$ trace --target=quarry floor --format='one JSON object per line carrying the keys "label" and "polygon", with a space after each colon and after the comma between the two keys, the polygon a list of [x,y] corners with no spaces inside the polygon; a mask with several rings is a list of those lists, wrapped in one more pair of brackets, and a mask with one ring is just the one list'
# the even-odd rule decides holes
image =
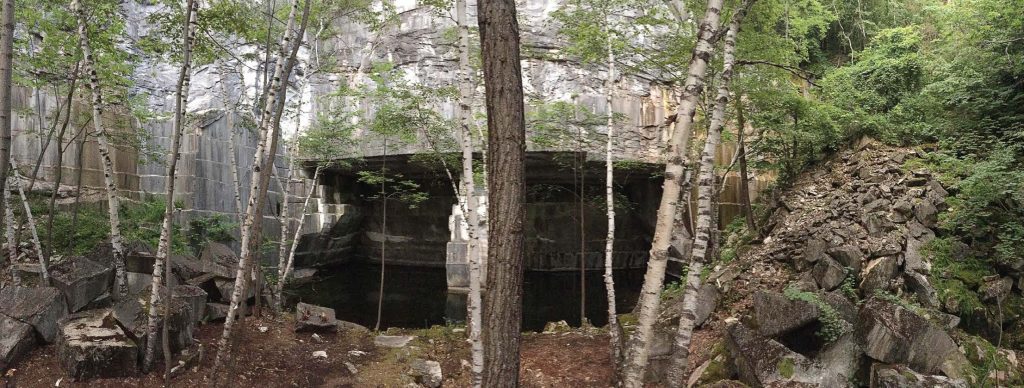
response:
{"label": "quarry floor", "polygon": [[[406,347],[398,349],[376,347],[371,333],[352,331],[318,335],[315,339],[311,333],[295,333],[292,317],[249,318],[239,325],[234,364],[216,386],[252,387],[404,387],[415,381],[409,375],[409,363],[415,358],[437,361],[441,364],[445,387],[470,387],[470,355],[462,327],[436,326],[430,329],[391,329],[385,334],[417,336]],[[560,333],[525,333],[523,339],[521,357],[521,385],[525,387],[606,387],[611,385],[611,367],[606,335],[595,331],[574,330]],[[70,381],[59,366],[54,345],[49,345],[32,351],[28,358],[18,363],[12,377],[0,377],[0,387],[163,387],[162,361],[152,374],[132,378],[100,379],[83,382]],[[208,377],[215,357],[216,343],[222,331],[222,323],[199,325],[194,335],[203,348],[202,361],[171,379],[170,386],[189,387],[212,386]],[[327,359],[313,358],[313,352],[326,351]]]}

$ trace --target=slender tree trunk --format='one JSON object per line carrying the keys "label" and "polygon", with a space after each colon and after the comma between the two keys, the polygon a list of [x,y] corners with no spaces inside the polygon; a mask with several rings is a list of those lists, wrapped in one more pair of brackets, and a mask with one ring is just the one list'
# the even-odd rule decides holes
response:
{"label": "slender tree trunk", "polygon": [[50,279],[48,270],[49,264],[47,256],[44,255],[38,234],[37,225],[31,211],[30,205],[21,184],[22,178],[20,175],[15,159],[11,158],[10,165],[13,172],[13,177],[7,177],[15,179],[13,185],[17,187],[17,190],[22,203],[25,217],[30,233],[34,250],[40,265],[41,276],[43,285],[50,286]]}
{"label": "slender tree trunk", "polygon": [[467,253],[469,268],[469,289],[467,297],[467,317],[471,350],[472,386],[478,388],[482,386],[482,380],[484,364],[484,350],[481,338],[481,259],[482,249],[478,209],[479,205],[476,195],[473,153],[473,135],[471,129],[472,112],[471,99],[473,84],[469,56],[469,29],[466,0],[455,0],[456,19],[458,27],[459,67],[459,104],[456,114],[461,134],[462,168],[462,184],[465,201],[465,212],[469,237]]}
{"label": "slender tree trunk", "polygon": [[638,304],[638,326],[627,354],[623,371],[623,382],[626,387],[633,388],[642,387],[644,374],[648,359],[651,338],[660,303],[660,294],[663,284],[667,260],[667,255],[673,233],[675,215],[680,197],[685,166],[684,159],[692,126],[697,99],[704,89],[704,78],[709,60],[713,51],[714,40],[718,30],[723,0],[708,0],[705,16],[699,28],[698,37],[690,62],[683,95],[679,105],[676,117],[678,124],[669,143],[668,156],[665,173],[665,181],[647,270]]}
{"label": "slender tree trunk", "polygon": [[[13,56],[14,22],[15,5],[14,0],[3,0],[0,10],[0,48],[0,187],[6,187],[11,156],[12,132],[12,78]],[[10,259],[12,265],[16,257],[16,245],[12,251]],[[14,234],[12,233],[8,240],[8,245],[14,245]],[[0,201],[0,207],[6,206],[10,201]],[[5,198],[11,194],[5,189],[2,194]]]}
{"label": "slender tree trunk", "polygon": [[234,317],[246,293],[245,279],[250,275],[255,257],[262,221],[262,210],[266,200],[267,188],[275,156],[281,115],[284,106],[283,102],[287,89],[287,80],[290,75],[308,20],[310,1],[305,1],[300,26],[296,32],[295,20],[299,12],[300,0],[293,0],[281,46],[280,57],[271,81],[272,85],[269,89],[259,127],[260,138],[254,158],[252,177],[252,184],[241,228],[241,251],[236,280],[224,327],[212,373],[214,382],[217,383],[217,374],[230,357],[229,343],[234,325]]}
{"label": "slender tree trunk", "polygon": [[[163,308],[164,318],[162,332],[165,368],[165,380],[169,375],[171,360],[169,346],[168,320],[172,298],[170,253],[173,228],[174,200],[177,163],[180,157],[180,149],[189,92],[193,43],[197,24],[197,1],[188,0],[182,22],[182,60],[177,81],[172,126],[172,144],[166,167],[165,191],[166,195],[163,219],[153,271],[150,300],[148,311],[147,339],[143,365],[143,369],[148,371],[154,361],[159,317],[159,307]],[[166,292],[166,297],[161,297],[161,291]]]}
{"label": "slender tree trunk", "polygon": [[[80,208],[83,185],[84,163],[84,149],[86,141],[88,138],[88,132],[83,130],[81,134],[81,138],[78,142],[78,147],[76,157],[77,170],[76,173],[76,183],[75,200],[73,204],[71,230],[76,230]],[[69,245],[71,242],[69,238]]]}
{"label": "slender tree trunk", "polygon": [[80,62],[76,62],[68,92],[66,99],[66,114],[57,136],[58,141],[57,148],[57,160],[53,190],[51,194],[48,206],[48,210],[47,229],[46,234],[48,238],[47,257],[51,258],[54,252],[53,222],[55,214],[55,202],[62,182],[63,174],[63,159],[65,148],[63,145],[63,140],[71,121],[74,92],[76,91],[80,66]]}
{"label": "slender tree trunk", "polygon": [[[288,238],[290,230],[291,220],[289,213],[290,201],[288,188],[293,176],[295,167],[293,164],[293,159],[286,143],[284,154],[289,155],[289,160],[286,164],[288,171],[283,182],[278,174],[278,184],[281,189],[283,201],[282,202],[281,212],[279,216],[279,223],[281,226],[281,232],[279,237],[278,254],[278,262],[277,266],[278,272],[278,276],[277,285],[281,285],[283,281],[284,268],[287,264],[285,262],[288,255]],[[280,303],[275,302],[275,308],[280,306]],[[278,307],[275,311],[281,311]],[[275,286],[274,290],[279,289]],[[306,211],[303,208],[301,212]]]}
{"label": "slender tree trunk", "polygon": [[387,146],[387,139],[385,136],[383,149],[384,149],[381,173],[382,178],[381,183],[380,195],[382,200],[381,233],[381,242],[379,287],[376,320],[374,331],[379,331],[380,329],[382,314],[382,309],[384,298],[386,258],[387,230],[387,213],[388,195],[386,191],[385,179],[387,172],[386,165],[388,153]]}
{"label": "slender tree trunk", "polygon": [[14,244],[16,231],[15,226],[16,221],[13,213],[10,195],[10,183],[8,179],[4,184],[3,189],[5,194],[2,199],[4,203],[5,238],[7,243],[8,254],[10,258],[10,267],[13,280],[16,285],[22,284],[17,272],[14,267],[18,254],[18,246]]}
{"label": "slender tree trunk", "polygon": [[697,296],[700,285],[700,278],[714,231],[718,229],[714,214],[713,198],[717,193],[715,189],[716,175],[714,163],[716,151],[719,145],[725,117],[725,111],[729,98],[729,85],[734,71],[736,40],[743,19],[753,0],[745,0],[737,9],[733,17],[725,39],[723,51],[723,69],[720,76],[717,94],[706,141],[701,158],[698,185],[698,208],[695,239],[687,275],[685,292],[682,303],[682,308],[667,375],[668,385],[674,388],[683,386],[686,378],[685,373],[688,366],[689,347],[696,318]]}
{"label": "slender tree trunk", "polygon": [[742,97],[738,94],[735,100],[738,130],[737,135],[738,151],[738,159],[740,178],[740,185],[739,189],[740,193],[741,206],[746,218],[746,222],[748,230],[755,233],[760,237],[763,237],[756,223],[753,212],[749,191],[749,179],[745,138],[746,122],[743,107]]}
{"label": "slender tree trunk", "polygon": [[308,206],[308,204],[317,186],[322,167],[317,166],[312,179],[313,183],[304,200],[299,213],[304,215],[299,217],[298,224],[291,240],[291,245],[288,250],[287,259],[284,266],[279,269],[279,280],[276,286],[275,295],[277,296],[276,301],[276,310],[281,311],[283,307],[283,290],[288,278],[291,274],[293,267],[295,255],[304,223],[305,218],[304,214]]}
{"label": "slender tree trunk", "polygon": [[614,286],[614,242],[616,229],[615,218],[614,175],[613,152],[615,123],[613,105],[616,71],[611,32],[606,28],[606,41],[608,77],[605,86],[605,100],[607,113],[606,174],[606,182],[605,189],[606,199],[607,231],[605,244],[604,277],[608,309],[608,324],[609,340],[613,366],[615,370],[615,379],[619,380],[619,370],[622,350],[621,341],[622,334],[617,318],[616,292]]}
{"label": "slender tree trunk", "polygon": [[110,223],[110,234],[111,244],[114,256],[113,260],[118,291],[117,295],[121,298],[127,297],[128,293],[127,275],[125,267],[125,253],[122,236],[120,231],[119,200],[115,179],[116,177],[113,165],[110,146],[106,134],[106,130],[102,123],[102,94],[92,50],[87,31],[87,20],[85,12],[80,0],[73,0],[71,6],[77,17],[78,33],[83,52],[84,66],[88,69],[90,86],[92,97],[92,112],[94,128],[99,152],[104,171],[104,178]]}
{"label": "slender tree trunk", "polygon": [[486,387],[516,387],[519,383],[519,356],[523,285],[525,191],[524,185],[525,127],[520,56],[519,31],[514,0],[480,0],[478,13],[486,97],[488,128],[488,223],[490,240],[488,254],[487,289],[483,297],[483,334],[485,366],[482,385]]}
{"label": "slender tree trunk", "polygon": [[223,63],[220,68],[220,80],[222,103],[226,112],[226,125],[230,135],[228,143],[229,159],[231,167],[232,182],[234,187],[234,196],[236,217],[240,218],[243,211],[243,205],[241,197],[241,187],[239,175],[238,157],[236,148],[237,134],[235,123],[237,107],[235,103],[232,103],[229,94],[227,84],[228,79],[225,75],[226,71]]}

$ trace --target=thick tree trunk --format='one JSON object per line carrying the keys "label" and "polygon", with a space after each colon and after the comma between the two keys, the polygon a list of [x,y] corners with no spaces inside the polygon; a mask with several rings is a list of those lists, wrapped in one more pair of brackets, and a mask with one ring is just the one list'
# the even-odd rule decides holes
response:
{"label": "thick tree trunk", "polygon": [[468,226],[469,238],[467,251],[469,268],[469,291],[467,297],[467,317],[471,349],[472,387],[481,387],[484,367],[484,350],[481,338],[481,246],[479,229],[480,225],[473,164],[473,135],[471,129],[472,112],[471,101],[473,84],[469,59],[469,30],[466,0],[455,0],[458,31],[459,63],[459,106],[456,113],[461,135],[460,143],[462,154],[462,183],[465,205],[463,210]]}
{"label": "thick tree trunk", "polygon": [[518,25],[514,0],[480,0],[478,18],[486,95],[488,130],[488,223],[490,240],[488,254],[487,288],[483,301],[483,334],[485,366],[482,385],[486,387],[518,387],[520,329],[522,312],[525,196],[524,179],[525,128]]}
{"label": "thick tree trunk", "polygon": [[611,32],[606,30],[606,41],[608,76],[605,86],[605,98],[607,114],[606,177],[606,183],[605,187],[607,216],[607,230],[605,246],[604,277],[608,308],[608,327],[610,347],[616,379],[618,378],[621,355],[621,330],[618,323],[617,316],[616,296],[613,276],[614,242],[616,229],[615,218],[614,178],[613,149],[615,124],[614,119],[613,102],[615,82],[615,55],[613,51]]}
{"label": "thick tree trunk", "polygon": [[87,31],[87,20],[85,12],[80,0],[72,0],[71,9],[77,14],[78,33],[83,52],[83,61],[89,75],[89,81],[92,98],[92,118],[97,145],[104,171],[104,181],[108,205],[108,212],[110,223],[110,239],[114,256],[113,261],[119,298],[125,298],[128,294],[127,273],[125,267],[125,252],[122,235],[120,230],[119,201],[115,179],[115,174],[111,154],[111,148],[108,142],[105,128],[102,123],[102,94],[92,50]]}
{"label": "thick tree trunk", "polygon": [[17,187],[18,194],[23,205],[23,210],[27,225],[29,229],[33,247],[40,265],[41,276],[43,285],[50,286],[50,279],[48,270],[49,264],[48,257],[44,255],[41,242],[38,236],[37,224],[31,210],[31,208],[22,185],[22,180],[15,160],[11,157],[10,165],[13,172],[13,176],[7,179],[14,179],[13,185]]}
{"label": "thick tree trunk", "polygon": [[[182,26],[184,40],[182,44],[182,61],[176,87],[175,102],[172,123],[172,144],[166,167],[165,191],[166,195],[163,219],[153,271],[150,300],[148,311],[147,339],[143,365],[143,370],[149,370],[154,359],[159,318],[158,307],[163,306],[164,320],[162,332],[165,367],[165,379],[170,370],[169,337],[167,323],[172,298],[170,281],[171,267],[169,260],[173,227],[175,180],[185,119],[190,82],[192,51],[197,23],[197,1],[187,0]],[[165,291],[167,296],[161,297],[161,291]]]}
{"label": "thick tree trunk", "polygon": [[680,196],[685,165],[684,160],[698,98],[704,87],[704,78],[709,60],[713,52],[714,40],[718,30],[723,0],[708,0],[706,13],[699,29],[698,37],[689,66],[683,94],[677,112],[676,119],[678,123],[669,145],[664,184],[648,266],[639,301],[638,325],[625,361],[623,372],[623,382],[626,387],[635,388],[642,387],[644,374],[648,359],[651,338],[660,303],[660,293],[663,286],[668,251],[675,225],[674,220]]}
{"label": "thick tree trunk", "polygon": [[291,274],[293,268],[295,255],[304,223],[305,217],[304,215],[310,200],[317,186],[322,167],[317,167],[312,178],[313,182],[303,201],[303,205],[300,209],[300,216],[296,228],[292,237],[290,247],[287,252],[287,259],[284,265],[279,268],[279,279],[275,289],[276,301],[276,310],[281,311],[283,307],[283,290],[288,278]]}
{"label": "thick tree trunk", "polygon": [[725,111],[729,97],[729,87],[735,64],[736,39],[743,19],[753,0],[746,0],[739,7],[733,16],[729,29],[725,37],[723,52],[723,67],[719,81],[718,90],[705,144],[701,157],[698,182],[698,208],[694,243],[691,255],[681,313],[667,375],[668,386],[675,388],[683,386],[686,378],[685,373],[688,365],[689,347],[695,322],[696,300],[700,282],[700,276],[707,258],[708,248],[717,226],[715,221],[713,201],[717,193],[715,189],[716,175],[714,163],[716,151],[720,143],[722,129],[724,125]]}
{"label": "thick tree trunk", "polygon": [[279,54],[280,59],[277,63],[263,110],[259,127],[260,138],[254,158],[252,177],[252,184],[241,228],[241,251],[236,280],[224,327],[212,373],[214,382],[217,382],[217,374],[230,357],[229,343],[235,322],[234,317],[247,292],[245,279],[251,274],[262,224],[262,209],[266,200],[267,188],[274,161],[279,133],[280,117],[284,106],[283,102],[287,88],[287,80],[290,75],[308,20],[310,0],[304,2],[300,27],[295,29],[295,20],[299,12],[300,0],[293,0]]}
{"label": "thick tree trunk", "polygon": [[[12,79],[13,57],[14,22],[15,5],[13,0],[3,0],[0,10],[0,47],[0,187],[6,187],[11,155],[12,133]],[[16,247],[13,248],[10,260],[12,264],[16,258]],[[13,232],[8,239],[8,244],[13,246],[14,238]],[[5,207],[10,201],[0,201],[0,207]],[[2,194],[5,198],[11,194],[5,189]]]}

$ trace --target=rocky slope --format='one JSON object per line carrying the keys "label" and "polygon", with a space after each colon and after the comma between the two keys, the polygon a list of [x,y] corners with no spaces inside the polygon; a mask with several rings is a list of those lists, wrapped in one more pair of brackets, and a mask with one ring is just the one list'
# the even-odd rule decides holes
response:
{"label": "rocky slope", "polygon": [[[921,387],[1012,386],[1024,384],[1018,351],[993,347],[1001,338],[1003,346],[1020,346],[1011,331],[1019,326],[1020,282],[1009,273],[982,277],[974,284],[949,280],[965,276],[955,271],[971,261],[969,255],[939,254],[936,246],[949,244],[938,227],[939,214],[946,209],[947,189],[926,169],[908,168],[920,156],[919,151],[887,147],[864,140],[853,150],[846,151],[801,176],[772,206],[776,209],[765,224],[766,237],[761,243],[742,244],[743,236],[733,236],[723,250],[741,251],[737,259],[715,265],[700,293],[704,303],[719,306],[713,311],[698,312],[699,319],[706,317],[691,346],[692,386],[736,379],[750,386],[824,386]],[[659,379],[661,360],[670,351],[680,292],[668,292],[662,319],[661,346],[655,344],[652,378]],[[1008,334],[994,336],[990,327],[1002,324]],[[986,302],[964,309],[964,298]],[[998,308],[1000,315],[994,320],[990,312]]]}

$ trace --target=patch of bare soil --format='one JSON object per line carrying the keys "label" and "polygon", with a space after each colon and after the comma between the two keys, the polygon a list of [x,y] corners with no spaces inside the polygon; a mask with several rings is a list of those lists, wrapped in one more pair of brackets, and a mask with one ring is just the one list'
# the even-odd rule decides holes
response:
{"label": "patch of bare soil", "polygon": [[[233,361],[215,384],[210,378],[219,339],[223,329],[222,323],[199,326],[194,334],[197,342],[192,351],[202,346],[201,362],[170,379],[170,386],[185,387],[404,387],[414,382],[408,367],[415,358],[440,362],[444,377],[444,387],[469,387],[471,378],[469,349],[463,328],[439,326],[423,330],[393,329],[384,334],[417,336],[407,347],[397,349],[379,348],[374,345],[372,333],[350,331],[333,334],[319,334],[316,340],[311,333],[295,333],[292,317],[273,318],[249,318],[236,326],[237,334]],[[521,383],[526,387],[611,387],[612,373],[607,335],[573,331],[559,334],[524,334],[522,346]],[[97,379],[78,383],[66,377],[58,362],[55,346],[49,345],[35,350],[24,360],[15,365],[16,369],[7,377],[0,377],[0,387],[163,387],[163,365],[160,361],[151,374],[131,378]],[[313,352],[324,351],[328,358],[314,358]]]}

